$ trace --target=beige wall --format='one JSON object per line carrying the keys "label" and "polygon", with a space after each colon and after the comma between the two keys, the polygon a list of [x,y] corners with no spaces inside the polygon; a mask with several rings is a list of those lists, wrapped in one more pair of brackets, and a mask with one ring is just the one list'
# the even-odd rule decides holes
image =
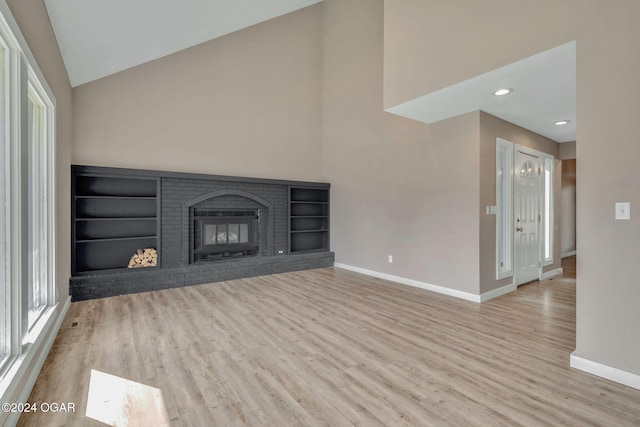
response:
{"label": "beige wall", "polygon": [[[480,146],[480,202],[479,206],[480,234],[479,245],[480,257],[480,294],[514,283],[512,278],[496,280],[496,215],[486,215],[485,206],[496,205],[496,138],[500,138],[558,157],[559,144],[547,138],[505,121],[487,113],[481,111],[479,136]],[[554,203],[554,230],[555,236],[553,254],[554,263],[544,268],[545,272],[561,267],[560,250],[560,203]],[[560,200],[560,185],[561,177],[559,160],[555,168],[554,197],[556,201]]]}
{"label": "beige wall", "polygon": [[562,160],[572,159],[576,159],[576,141],[570,141],[572,142],[567,142],[559,144],[559,158]]}
{"label": "beige wall", "polygon": [[321,180],[322,48],[322,7],[316,5],[87,84],[74,88],[74,143],[72,161],[76,164],[122,167],[270,178],[309,180]]}
{"label": "beige wall", "polygon": [[[637,330],[640,323],[640,287],[638,283],[640,268],[638,257],[640,250],[640,169],[636,166],[640,155],[638,140],[640,133],[640,87],[638,80],[640,65],[637,43],[640,38],[640,27],[637,20],[640,15],[640,3],[636,0],[618,0],[614,2],[600,0],[574,1],[577,21],[577,114],[579,118],[577,157],[577,226],[578,246],[577,344],[576,355],[640,375],[640,335]],[[613,218],[615,201],[627,201],[631,203],[631,221],[617,221]]]}
{"label": "beige wall", "polygon": [[56,99],[56,162],[57,174],[56,178],[57,230],[56,253],[57,260],[56,271],[56,278],[60,301],[65,301],[68,296],[68,290],[70,271],[70,158],[72,139],[72,101],[71,88],[61,55],[57,45],[43,0],[6,0],[12,13]]}
{"label": "beige wall", "polygon": [[[640,338],[636,325],[640,324],[640,288],[637,284],[640,268],[637,258],[640,235],[640,216],[634,213],[640,205],[640,171],[635,165],[640,155],[637,139],[640,134],[640,87],[636,84],[640,63],[636,43],[640,36],[637,18],[640,14],[640,3],[635,0],[548,0],[532,2],[521,0],[494,0],[490,2],[425,0],[400,0],[385,3],[385,106],[391,106],[572,40],[577,41],[577,113],[580,120],[577,133],[579,162],[577,166],[577,208],[578,264],[576,356],[640,375]],[[615,201],[630,201],[632,206],[632,220],[615,222],[613,214]]]}
{"label": "beige wall", "polygon": [[384,106],[388,108],[508,64],[570,41],[574,39],[569,22],[575,11],[567,0],[493,0],[489,1],[467,0],[395,0],[385,2],[385,63]]}
{"label": "beige wall", "polygon": [[[337,262],[477,294],[478,290],[478,182],[478,145],[473,143],[478,137],[479,113],[473,113],[431,126],[385,113],[382,107],[383,61],[383,0],[324,0],[324,143],[323,161],[325,178],[332,183],[331,242]],[[387,263],[390,253],[393,257],[393,264]]]}

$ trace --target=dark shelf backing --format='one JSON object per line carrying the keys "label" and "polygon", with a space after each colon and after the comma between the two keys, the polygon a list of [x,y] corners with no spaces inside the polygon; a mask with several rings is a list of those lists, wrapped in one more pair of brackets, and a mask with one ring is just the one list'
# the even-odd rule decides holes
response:
{"label": "dark shelf backing", "polygon": [[115,220],[91,221],[76,221],[76,240],[85,240],[130,237],[136,237],[155,236],[157,228],[156,219],[135,219],[127,221]]}
{"label": "dark shelf backing", "polygon": [[327,217],[291,217],[291,232],[296,232],[310,230],[328,230],[328,221]]}
{"label": "dark shelf backing", "polygon": [[114,196],[151,197],[157,196],[157,181],[152,179],[136,179],[120,177],[104,176],[84,176],[76,181],[76,196]]}
{"label": "dark shelf backing", "polygon": [[82,198],[76,200],[76,218],[117,218],[121,217],[134,218],[155,217],[157,212],[157,205],[155,200],[145,199],[140,200],[136,199],[88,199]]}
{"label": "dark shelf backing", "polygon": [[131,257],[137,249],[154,248],[159,250],[159,186],[160,178],[153,176],[133,176],[108,173],[102,174],[90,167],[84,167],[82,172],[76,168],[72,168],[72,218],[73,222],[72,237],[72,265],[73,273],[89,273],[95,271],[126,268]]}
{"label": "dark shelf backing", "polygon": [[290,253],[300,252],[323,251],[329,250],[329,188],[290,187],[290,198],[289,202],[290,212],[289,222],[290,242]]}
{"label": "dark shelf backing", "polygon": [[295,233],[291,234],[291,252],[298,252],[320,250],[328,250],[328,231],[321,231],[319,232]]}
{"label": "dark shelf backing", "polygon": [[325,202],[325,203],[329,201],[329,195],[328,190],[324,189],[304,188],[291,188],[291,201],[294,202]]}
{"label": "dark shelf backing", "polygon": [[320,204],[316,203],[292,203],[290,207],[291,209],[291,217],[302,216],[328,216],[328,204],[324,203]]}
{"label": "dark shelf backing", "polygon": [[126,268],[131,258],[137,249],[156,248],[156,238],[140,238],[136,239],[114,240],[83,242],[77,242],[76,246],[76,272],[83,272],[121,268]]}

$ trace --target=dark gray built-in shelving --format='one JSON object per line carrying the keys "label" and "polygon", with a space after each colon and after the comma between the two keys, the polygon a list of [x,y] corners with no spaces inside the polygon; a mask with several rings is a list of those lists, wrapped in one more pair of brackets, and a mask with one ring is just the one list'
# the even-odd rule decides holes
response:
{"label": "dark gray built-in shelving", "polygon": [[[281,180],[161,171],[72,165],[72,228],[71,235],[72,251],[70,291],[73,301],[208,283],[262,275],[333,266],[335,256],[329,249],[329,183]],[[136,249],[157,248],[159,264],[155,267],[128,269],[128,263]],[[235,246],[228,242],[238,224],[239,244],[243,243],[241,224],[247,224],[249,247]],[[192,256],[204,236],[210,250],[206,259],[196,259]],[[198,231],[198,220],[204,228]],[[213,223],[216,231],[211,235]],[[212,238],[215,234],[215,248]]]}
{"label": "dark gray built-in shelving", "polygon": [[139,249],[159,247],[159,178],[151,176],[146,177],[106,174],[93,171],[91,167],[73,167],[72,172],[72,269],[74,274],[126,268],[132,255]]}
{"label": "dark gray built-in shelving", "polygon": [[308,187],[289,187],[290,228],[290,252],[293,253],[319,251],[329,251],[329,187]]}

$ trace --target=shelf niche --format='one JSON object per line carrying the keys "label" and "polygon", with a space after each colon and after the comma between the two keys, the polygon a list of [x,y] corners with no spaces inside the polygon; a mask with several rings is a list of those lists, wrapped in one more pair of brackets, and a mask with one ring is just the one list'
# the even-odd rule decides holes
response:
{"label": "shelf niche", "polygon": [[290,211],[290,253],[295,253],[321,251],[329,251],[329,188],[307,187],[289,187],[289,193],[290,197],[289,201]]}
{"label": "shelf niche", "polygon": [[154,248],[159,250],[159,177],[149,176],[120,176],[115,174],[99,173],[99,168],[83,167],[73,167],[72,172],[72,227],[72,266],[73,274],[84,274],[105,270],[126,269],[130,259],[137,249]]}

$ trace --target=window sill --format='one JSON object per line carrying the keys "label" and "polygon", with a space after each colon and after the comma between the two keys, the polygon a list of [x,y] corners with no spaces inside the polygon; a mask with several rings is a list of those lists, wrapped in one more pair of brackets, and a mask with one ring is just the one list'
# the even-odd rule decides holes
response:
{"label": "window sill", "polygon": [[[46,309],[34,327],[26,337],[22,349],[22,354],[8,359],[0,376],[0,402],[18,403],[25,402],[29,396],[46,358],[51,348],[70,305],[70,297],[63,304],[59,303]],[[16,413],[0,413],[0,425],[4,425],[8,419],[17,422],[20,414]]]}

